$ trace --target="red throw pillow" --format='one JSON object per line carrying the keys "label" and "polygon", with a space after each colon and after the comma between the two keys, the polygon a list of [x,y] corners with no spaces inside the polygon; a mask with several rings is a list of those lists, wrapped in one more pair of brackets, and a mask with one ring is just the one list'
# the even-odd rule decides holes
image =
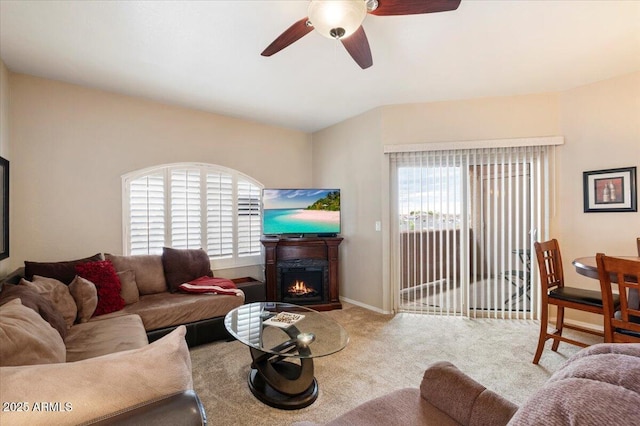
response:
{"label": "red throw pillow", "polygon": [[241,290],[237,289],[236,285],[231,280],[223,278],[217,278],[204,276],[182,284],[178,288],[182,291],[189,293],[208,293],[228,295],[243,296],[244,294]]}
{"label": "red throw pillow", "polygon": [[121,287],[121,283],[111,261],[102,261],[90,262],[77,265],[75,268],[78,275],[90,281],[96,286],[98,297],[98,303],[93,316],[101,315],[121,310],[125,305],[125,301],[120,295]]}

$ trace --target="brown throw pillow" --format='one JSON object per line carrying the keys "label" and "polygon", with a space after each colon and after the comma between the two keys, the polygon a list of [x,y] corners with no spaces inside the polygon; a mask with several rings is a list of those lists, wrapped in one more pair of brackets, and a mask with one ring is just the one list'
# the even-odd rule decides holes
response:
{"label": "brown throw pillow", "polygon": [[53,363],[64,363],[66,359],[66,348],[60,335],[39,315],[30,308],[22,305],[19,298],[0,306],[0,357],[0,366],[14,366]]}
{"label": "brown throw pillow", "polygon": [[125,271],[116,272],[121,282],[121,290],[120,295],[124,300],[126,305],[135,303],[139,301],[139,293],[136,281],[135,280],[135,272],[132,270],[125,270]]}
{"label": "brown throw pillow", "polygon": [[35,275],[57,279],[67,285],[72,282],[76,275],[75,266],[78,264],[92,261],[103,260],[103,254],[99,253],[83,259],[59,262],[41,262],[25,261],[25,278],[30,281],[32,281]]}
{"label": "brown throw pillow", "polygon": [[111,261],[118,272],[129,270],[134,270],[136,284],[140,295],[144,295],[161,293],[167,291],[167,287],[162,262],[161,255],[132,255],[126,256],[106,254],[106,259]]}
{"label": "brown throw pillow", "polygon": [[68,287],[71,294],[75,301],[78,310],[77,319],[79,323],[83,323],[89,321],[96,309],[98,302],[98,295],[96,287],[92,282],[80,276],[77,276]]}
{"label": "brown throw pillow", "polygon": [[36,312],[55,329],[56,329],[63,339],[67,336],[67,326],[64,318],[61,312],[57,310],[51,301],[33,289],[23,285],[17,285],[5,284],[0,293],[0,306],[14,299],[21,299],[22,305],[32,309]]}
{"label": "brown throw pillow", "polygon": [[204,276],[212,277],[213,275],[209,258],[206,252],[202,249],[176,249],[165,247],[163,249],[162,260],[166,282],[171,292],[177,291],[179,286],[182,284]]}
{"label": "brown throw pillow", "polygon": [[33,289],[51,301],[58,311],[60,311],[64,318],[68,329],[74,324],[77,316],[77,307],[75,301],[71,295],[67,286],[61,282],[53,278],[41,277],[36,275],[31,282],[24,279],[21,280],[20,285],[25,285]]}

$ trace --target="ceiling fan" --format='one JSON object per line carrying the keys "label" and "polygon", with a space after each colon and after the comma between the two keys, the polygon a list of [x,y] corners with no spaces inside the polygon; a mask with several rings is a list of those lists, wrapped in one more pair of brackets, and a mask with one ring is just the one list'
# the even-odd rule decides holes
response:
{"label": "ceiling fan", "polygon": [[270,56],[282,50],[315,29],[323,36],[341,41],[347,51],[359,66],[364,70],[373,64],[370,47],[362,25],[367,13],[380,16],[422,14],[455,10],[462,0],[311,0],[308,9],[308,16],[296,22],[273,41],[260,55],[265,56]]}

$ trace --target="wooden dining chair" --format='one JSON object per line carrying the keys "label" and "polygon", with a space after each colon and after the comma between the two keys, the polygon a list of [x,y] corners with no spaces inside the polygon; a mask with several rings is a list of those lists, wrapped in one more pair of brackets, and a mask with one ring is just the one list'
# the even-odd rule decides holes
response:
{"label": "wooden dining chair", "polygon": [[[604,303],[605,329],[605,342],[628,343],[640,343],[640,308],[638,300],[638,295],[640,291],[640,261],[606,256],[601,253],[597,253],[596,258]],[[619,295],[619,306],[615,306],[612,282],[617,282]]]}
{"label": "wooden dining chair", "polygon": [[[544,242],[535,242],[534,246],[541,279],[541,309],[540,332],[537,349],[532,363],[537,364],[542,354],[546,340],[553,339],[552,350],[557,351],[560,341],[582,347],[590,346],[589,344],[563,336],[562,333],[564,328],[574,329],[581,332],[603,336],[603,333],[582,327],[564,323],[564,309],[569,308],[603,315],[603,301],[601,292],[578,288],[565,286],[561,254],[557,239]],[[549,305],[556,305],[557,311],[555,330],[551,332],[548,331],[549,321]]]}

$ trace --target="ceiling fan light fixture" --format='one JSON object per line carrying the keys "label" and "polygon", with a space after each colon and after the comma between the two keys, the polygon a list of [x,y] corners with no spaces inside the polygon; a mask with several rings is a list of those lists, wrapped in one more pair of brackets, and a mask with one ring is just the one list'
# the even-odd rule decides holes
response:
{"label": "ceiling fan light fixture", "polygon": [[349,37],[352,34],[360,27],[366,16],[367,12],[367,2],[364,0],[311,0],[308,11],[308,17],[315,30],[325,37],[333,39],[337,39]]}

